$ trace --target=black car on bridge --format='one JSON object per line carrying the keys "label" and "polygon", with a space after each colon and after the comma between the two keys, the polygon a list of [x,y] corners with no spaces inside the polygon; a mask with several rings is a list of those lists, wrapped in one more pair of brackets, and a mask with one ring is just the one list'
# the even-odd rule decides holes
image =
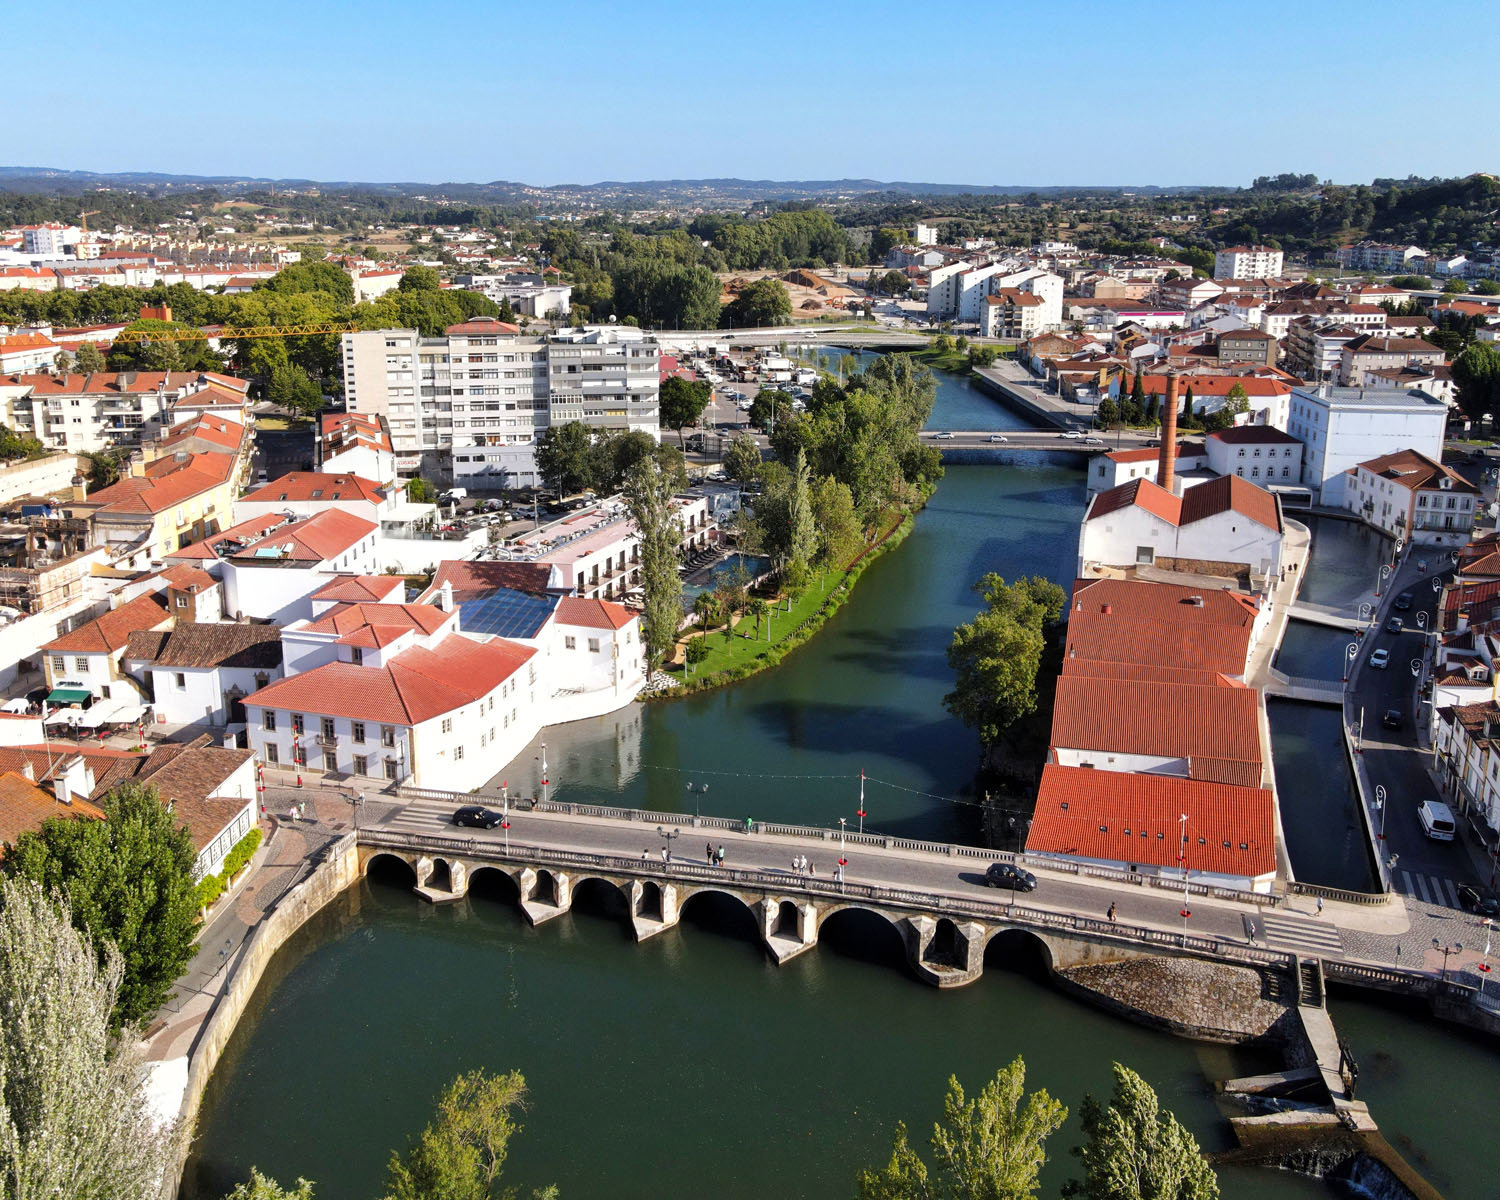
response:
{"label": "black car on bridge", "polygon": [[1035,890],[1037,883],[1036,877],[1031,873],[1010,863],[996,862],[987,869],[985,876],[985,886],[1005,888],[1016,891],[1029,892]]}
{"label": "black car on bridge", "polygon": [[499,826],[504,819],[503,814],[497,811],[481,805],[470,805],[462,807],[455,811],[451,819],[453,824],[472,828],[493,829]]}

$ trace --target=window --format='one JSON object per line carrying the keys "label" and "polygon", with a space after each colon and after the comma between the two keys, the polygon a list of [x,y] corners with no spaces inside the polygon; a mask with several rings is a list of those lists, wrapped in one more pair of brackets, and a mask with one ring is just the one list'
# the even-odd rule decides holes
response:
{"label": "window", "polygon": [[60,675],[66,674],[66,660],[64,656],[58,655],[52,656],[52,666],[55,674]]}
{"label": "window", "polygon": [[267,731],[275,731],[277,727],[277,716],[275,711],[271,710],[263,710],[263,729]]}
{"label": "window", "polygon": [[187,598],[180,594],[175,597],[175,606],[180,609],[185,609],[187,606]]}
{"label": "window", "polygon": [[576,648],[576,637],[572,636],[565,636],[565,648],[571,650]]}
{"label": "window", "polygon": [[387,758],[384,763],[384,772],[386,779],[395,781],[399,779],[399,766],[396,760]]}
{"label": "window", "polygon": [[363,657],[363,651],[361,647],[351,647],[351,662],[355,665],[362,665]]}
{"label": "window", "polygon": [[361,743],[365,742],[365,723],[357,720],[351,723],[351,737],[354,742]]}
{"label": "window", "polygon": [[451,734],[453,725],[452,718],[443,718],[441,726],[441,732],[444,734]]}
{"label": "window", "polygon": [[588,638],[588,648],[590,653],[598,653],[600,649],[600,642],[598,638]]}
{"label": "window", "polygon": [[336,736],[335,723],[333,719],[328,717],[321,718],[321,730],[322,734],[325,739],[332,739]]}
{"label": "window", "polygon": [[279,763],[279,747],[274,743],[266,743],[263,748],[264,757],[266,762],[273,765]]}
{"label": "window", "polygon": [[335,751],[330,749],[323,752],[323,770],[326,772],[336,772],[338,769]]}
{"label": "window", "polygon": [[368,758],[363,755],[357,755],[353,757],[353,771],[355,775],[365,776],[369,774],[368,765]]}
{"label": "window", "polygon": [[394,727],[387,725],[382,725],[381,730],[381,744],[386,747],[394,747],[396,744]]}
{"label": "window", "polygon": [[185,674],[177,671],[174,675],[174,685],[177,690],[185,690]]}
{"label": "window", "polygon": [[87,673],[89,669],[89,661],[86,657],[80,656],[76,656],[74,661],[75,665],[75,670],[81,673]]}
{"label": "window", "polygon": [[462,760],[464,757],[464,745],[459,745],[455,748],[454,755],[455,760]]}
{"label": "window", "polygon": [[292,729],[295,734],[302,734],[305,730],[304,716],[300,713],[293,713],[291,716]]}

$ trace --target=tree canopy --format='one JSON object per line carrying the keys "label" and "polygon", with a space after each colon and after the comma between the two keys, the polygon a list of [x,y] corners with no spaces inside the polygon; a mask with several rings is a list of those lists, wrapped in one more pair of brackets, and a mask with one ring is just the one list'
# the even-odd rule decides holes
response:
{"label": "tree canopy", "polygon": [[1063,1196],[1089,1200],[1218,1200],[1218,1181],[1194,1139],[1171,1112],[1161,1110],[1155,1091],[1135,1072],[1115,1062],[1113,1092],[1107,1104],[1087,1095],[1080,1114],[1086,1141],[1074,1150],[1083,1167],[1083,1180],[1069,1180],[1063,1187]]}
{"label": "tree canopy", "polygon": [[67,1197],[71,1200],[154,1200],[173,1161],[177,1129],[158,1126],[143,1086],[143,1067],[137,1034],[129,1030],[117,1037],[112,1032],[124,965],[112,942],[95,943],[78,930],[75,916],[49,899],[36,882],[21,875],[0,880],[0,1065],[0,1192],[7,1197]]}
{"label": "tree canopy", "polygon": [[654,670],[671,654],[683,616],[681,575],[677,571],[681,528],[672,504],[673,483],[654,458],[646,458],[634,467],[625,482],[625,500],[640,542],[641,578],[644,597],[641,625],[649,669]]}
{"label": "tree canopy", "polygon": [[112,942],[124,960],[114,1016],[116,1025],[142,1020],[159,1008],[196,951],[193,940],[200,925],[193,872],[196,854],[191,838],[163,804],[154,788],[128,782],[116,788],[101,801],[106,820],[87,820],[64,817],[48,819],[38,831],[21,834],[3,864],[11,877],[25,877],[66,899],[75,926],[100,947]]}
{"label": "tree canopy", "polygon": [[696,424],[712,399],[712,389],[706,381],[690,381],[677,376],[671,376],[661,382],[659,396],[660,423],[664,427],[678,431],[681,441],[683,428]]}
{"label": "tree canopy", "polygon": [[774,326],[786,323],[790,319],[792,312],[789,294],[785,285],[779,280],[767,277],[753,282],[745,286],[733,301],[723,307],[718,323],[726,329]]}
{"label": "tree canopy", "polygon": [[935,1165],[930,1169],[909,1142],[905,1123],[897,1125],[891,1158],[884,1168],[862,1170],[856,1179],[858,1200],[1029,1200],[1038,1194],[1040,1172],[1046,1161],[1046,1141],[1067,1120],[1068,1110],[1042,1089],[1026,1095],[1024,1062],[1019,1056],[984,1086],[979,1095],[969,1100],[956,1077],[951,1077],[943,1108],[943,1120],[934,1125],[931,1141]]}
{"label": "tree canopy", "polygon": [[972,621],[958,627],[948,650],[948,660],[956,675],[955,688],[943,700],[950,713],[978,731],[984,744],[991,746],[1012,723],[1036,710],[1036,681],[1048,631],[1058,620],[1067,597],[1060,586],[1044,578],[1032,575],[1008,585],[998,574],[988,573],[974,586],[984,597],[985,607]]}

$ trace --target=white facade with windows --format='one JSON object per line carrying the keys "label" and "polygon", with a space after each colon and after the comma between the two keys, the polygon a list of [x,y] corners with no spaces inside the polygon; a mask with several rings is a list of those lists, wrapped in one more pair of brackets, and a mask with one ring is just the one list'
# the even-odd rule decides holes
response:
{"label": "white facade with windows", "polygon": [[1474,488],[1461,476],[1426,456],[1410,451],[1402,451],[1360,464],[1350,474],[1345,493],[1345,506],[1369,524],[1392,536],[1419,545],[1462,546],[1470,540],[1479,502]]}
{"label": "white facade with windows", "polygon": [[1254,426],[1242,426],[1230,431],[1210,435],[1206,440],[1208,467],[1217,475],[1234,475],[1264,487],[1275,485],[1297,486],[1303,482],[1303,448],[1301,443],[1273,428]]}
{"label": "white facade with windows", "polygon": [[1284,255],[1281,250],[1259,245],[1229,247],[1215,252],[1214,279],[1264,279],[1280,277],[1283,269]]}
{"label": "white facade with windows", "polygon": [[1361,463],[1408,448],[1440,462],[1448,409],[1443,402],[1418,390],[1344,388],[1324,385],[1314,388],[1293,388],[1286,431],[1304,444],[1304,481],[1318,492],[1321,503],[1342,508],[1349,473]]}

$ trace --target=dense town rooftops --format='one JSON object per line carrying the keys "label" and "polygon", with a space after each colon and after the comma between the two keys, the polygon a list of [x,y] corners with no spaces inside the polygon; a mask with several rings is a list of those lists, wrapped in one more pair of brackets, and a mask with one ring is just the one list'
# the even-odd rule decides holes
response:
{"label": "dense town rooftops", "polygon": [[405,580],[398,576],[376,576],[345,575],[336,577],[312,593],[311,599],[315,600],[342,603],[379,603],[389,601],[393,596],[404,599]]}
{"label": "dense town rooftops", "polygon": [[198,669],[216,667],[267,669],[281,666],[282,658],[280,627],[271,625],[227,624],[179,622],[170,630],[138,630],[131,634],[126,645],[125,658],[160,667]]}
{"label": "dense town rooftops", "polygon": [[1276,872],[1273,797],[1267,789],[1152,774],[1128,773],[1046,764],[1026,845],[1027,852],[1060,854],[1104,861],[1177,869],[1185,864],[1188,871],[1254,878]]}
{"label": "dense town rooftops", "polygon": [[225,555],[240,565],[274,565],[278,562],[313,563],[333,560],[377,530],[376,523],[340,509],[327,509],[301,520],[287,523]]}
{"label": "dense town rooftops", "polygon": [[50,792],[40,787],[17,770],[7,769],[0,776],[0,859],[4,856],[6,849],[14,846],[22,834],[40,830],[43,822],[54,817],[70,817],[82,819],[104,819],[104,811],[88,801],[76,798],[69,804],[62,803]]}

